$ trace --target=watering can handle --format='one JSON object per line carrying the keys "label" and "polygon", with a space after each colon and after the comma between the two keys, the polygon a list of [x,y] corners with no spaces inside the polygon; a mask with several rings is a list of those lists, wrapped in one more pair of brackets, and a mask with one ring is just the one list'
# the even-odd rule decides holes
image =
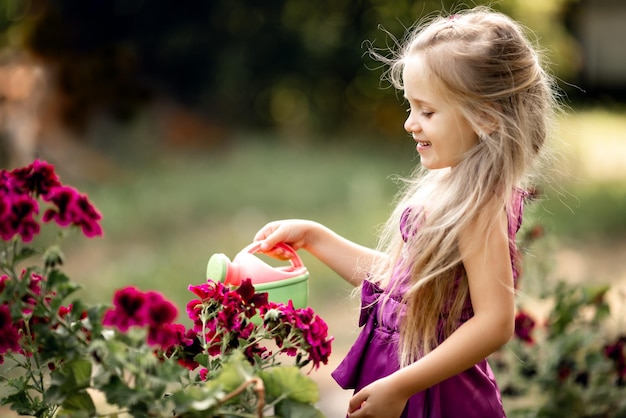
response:
{"label": "watering can handle", "polygon": [[[300,268],[304,267],[302,261],[296,251],[292,247],[287,244],[283,243],[278,243],[274,248],[278,247],[286,251],[293,256],[288,259],[294,269]],[[260,242],[254,242],[242,250],[242,252],[246,252],[253,253],[258,252],[260,248]]]}

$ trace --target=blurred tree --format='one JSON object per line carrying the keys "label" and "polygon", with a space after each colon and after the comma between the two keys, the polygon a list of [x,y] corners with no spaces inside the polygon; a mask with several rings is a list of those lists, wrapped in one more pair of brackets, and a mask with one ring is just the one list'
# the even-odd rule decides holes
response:
{"label": "blurred tree", "polygon": [[[393,42],[386,32],[399,38],[418,18],[443,8],[452,11],[457,0],[399,0],[392,2],[381,0],[212,0],[187,0],[174,3],[168,0],[0,0],[0,12],[10,10],[19,19],[25,46],[48,65],[63,97],[65,121],[72,126],[83,127],[93,111],[106,110],[121,118],[128,118],[155,95],[172,97],[212,119],[241,128],[282,128],[306,131],[329,132],[344,128],[398,135],[404,113],[393,90],[380,88],[380,71],[371,71],[376,64],[368,61],[362,44],[366,39],[383,48]],[[551,14],[529,13],[528,25],[543,28],[554,38],[564,39],[563,31],[553,19],[564,2],[576,0],[513,0],[497,7],[520,16],[543,5]],[[558,47],[557,52],[568,60],[569,50]],[[0,28],[6,33],[8,27],[0,15]],[[542,44],[553,42],[546,37]]]}

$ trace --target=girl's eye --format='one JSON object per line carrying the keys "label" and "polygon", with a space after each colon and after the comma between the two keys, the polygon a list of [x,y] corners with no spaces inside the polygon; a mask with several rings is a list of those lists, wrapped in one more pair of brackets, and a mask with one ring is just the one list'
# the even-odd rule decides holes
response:
{"label": "girl's eye", "polygon": [[430,118],[433,114],[435,112],[429,111],[422,111],[421,115],[427,118]]}

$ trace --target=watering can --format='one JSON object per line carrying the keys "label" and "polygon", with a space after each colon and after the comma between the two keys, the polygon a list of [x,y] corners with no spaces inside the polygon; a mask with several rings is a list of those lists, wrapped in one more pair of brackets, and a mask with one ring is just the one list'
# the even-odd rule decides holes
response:
{"label": "watering can", "polygon": [[222,282],[227,285],[239,286],[243,280],[249,278],[254,286],[256,292],[267,292],[269,301],[287,304],[290,299],[295,309],[308,307],[308,281],[309,273],[295,250],[289,245],[282,243],[276,245],[292,255],[289,259],[290,265],[275,267],[265,262],[254,254],[260,250],[260,242],[256,242],[247,246],[236,255],[232,261],[224,254],[220,253],[213,254],[208,261],[206,273],[207,279]]}

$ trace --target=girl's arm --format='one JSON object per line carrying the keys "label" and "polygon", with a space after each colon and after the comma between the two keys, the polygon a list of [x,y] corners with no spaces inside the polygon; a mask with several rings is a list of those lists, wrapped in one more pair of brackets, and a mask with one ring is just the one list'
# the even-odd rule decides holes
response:
{"label": "girl's arm", "polygon": [[487,357],[508,341],[514,332],[514,285],[508,239],[506,214],[502,210],[502,215],[493,226],[486,231],[477,222],[466,230],[460,238],[459,246],[468,278],[470,295],[475,315],[462,325],[448,338],[431,352],[412,364],[364,388],[351,399],[349,406],[350,418],[373,417],[396,417],[400,415],[409,397],[465,370],[473,366]]}
{"label": "girl's arm", "polygon": [[316,222],[305,220],[293,219],[271,222],[264,226],[255,236],[254,241],[262,241],[260,249],[264,252],[280,258],[288,256],[279,249],[272,248],[277,244],[282,242],[290,245],[296,250],[305,249],[354,286],[358,286],[365,279],[370,268],[375,259],[385,255],[372,249],[357,244],[337,234],[328,228]]}

